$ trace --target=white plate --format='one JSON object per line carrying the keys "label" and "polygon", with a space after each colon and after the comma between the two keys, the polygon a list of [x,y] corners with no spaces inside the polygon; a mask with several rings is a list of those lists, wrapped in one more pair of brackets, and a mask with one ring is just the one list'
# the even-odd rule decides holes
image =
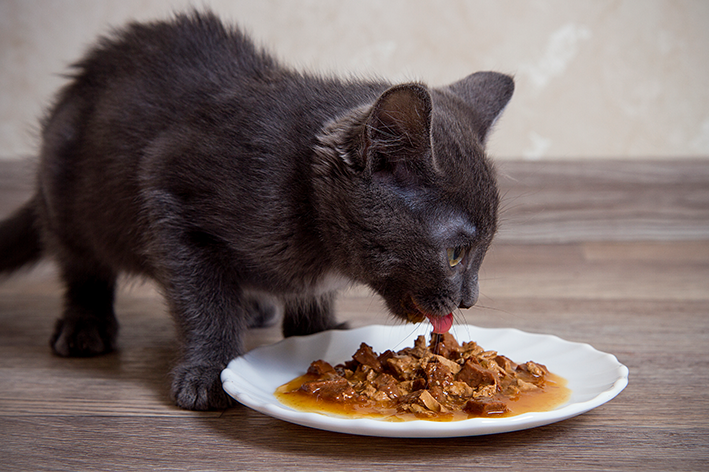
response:
{"label": "white plate", "polygon": [[568,401],[551,411],[536,412],[501,418],[476,418],[453,422],[436,422],[421,420],[402,422],[392,422],[373,419],[350,419],[294,410],[280,403],[273,394],[277,387],[305,373],[312,360],[322,359],[334,365],[349,360],[363,341],[380,353],[388,349],[396,351],[413,344],[413,340],[421,333],[429,337],[430,325],[420,324],[399,326],[371,326],[352,330],[328,331],[308,336],[289,338],[275,344],[261,347],[231,361],[220,377],[226,392],[241,403],[267,415],[297,424],[330,431],[362,435],[389,437],[450,437],[492,434],[527,429],[560,421],[586,412],[612,399],[626,387],[628,380],[628,369],[612,355],[600,352],[589,345],[565,341],[555,336],[526,333],[515,329],[489,329],[466,325],[454,325],[451,331],[459,342],[473,340],[485,349],[497,351],[518,363],[530,360],[544,364],[550,371],[567,379],[571,395]]}

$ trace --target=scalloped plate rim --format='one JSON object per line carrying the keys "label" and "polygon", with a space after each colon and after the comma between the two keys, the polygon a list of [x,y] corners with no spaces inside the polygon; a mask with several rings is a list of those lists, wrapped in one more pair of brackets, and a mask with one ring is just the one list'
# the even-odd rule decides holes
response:
{"label": "scalloped plate rim", "polygon": [[[306,336],[286,338],[276,343],[259,347],[231,361],[220,376],[226,392],[240,403],[262,413],[278,419],[305,426],[334,432],[381,437],[416,437],[423,438],[471,436],[502,433],[537,427],[561,421],[587,412],[611,400],[625,388],[628,382],[628,368],[619,362],[615,356],[597,350],[589,344],[567,341],[555,335],[531,333],[514,328],[483,328],[470,325],[454,325],[453,332],[458,340],[476,340],[484,349],[497,350],[517,363],[532,360],[547,365],[551,371],[567,379],[572,393],[569,401],[550,411],[534,412],[503,418],[475,418],[453,422],[438,422],[422,420],[394,422],[362,418],[344,418],[294,410],[280,403],[273,394],[276,387],[305,372],[309,363],[318,358],[324,358],[331,362],[342,362],[348,359],[362,341],[374,345],[375,350],[391,349],[397,350],[409,345],[420,334],[427,334],[431,327],[421,324],[415,327],[408,325],[391,326],[374,325],[348,330],[331,330]],[[611,378],[598,384],[584,382],[583,376],[576,375],[578,365],[572,371],[558,351],[579,355],[603,377]],[[531,357],[519,360],[519,354],[543,345],[548,358]],[[528,341],[526,345],[512,347],[505,344],[520,339]],[[582,400],[573,400],[582,386],[585,392]],[[395,340],[397,346],[381,346]],[[336,352],[348,352],[343,359]],[[253,376],[249,378],[239,372],[245,372]],[[265,368],[269,372],[261,375]]]}

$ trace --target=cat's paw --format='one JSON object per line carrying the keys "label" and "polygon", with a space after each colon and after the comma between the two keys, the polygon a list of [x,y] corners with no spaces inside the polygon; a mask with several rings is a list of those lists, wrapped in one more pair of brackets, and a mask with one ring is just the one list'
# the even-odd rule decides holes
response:
{"label": "cat's paw", "polygon": [[57,355],[65,357],[90,357],[110,352],[115,350],[118,327],[114,317],[108,320],[100,320],[92,318],[82,318],[78,319],[62,318],[57,321],[54,333],[50,341],[51,347]]}
{"label": "cat's paw", "polygon": [[173,373],[172,396],[177,406],[190,410],[212,410],[225,409],[234,405],[234,400],[226,394],[222,387],[220,375],[223,368],[219,366],[183,364],[176,367]]}

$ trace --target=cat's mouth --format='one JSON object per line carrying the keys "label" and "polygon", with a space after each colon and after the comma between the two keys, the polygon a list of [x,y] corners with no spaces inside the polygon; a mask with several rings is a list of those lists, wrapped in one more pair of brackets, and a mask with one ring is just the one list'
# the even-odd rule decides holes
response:
{"label": "cat's mouth", "polygon": [[427,318],[432,325],[434,333],[445,333],[449,331],[453,322],[453,317],[452,313],[442,316],[428,313],[421,309],[412,296],[410,296],[405,298],[405,300],[402,304],[407,314],[407,319],[412,323],[418,323],[422,322]]}

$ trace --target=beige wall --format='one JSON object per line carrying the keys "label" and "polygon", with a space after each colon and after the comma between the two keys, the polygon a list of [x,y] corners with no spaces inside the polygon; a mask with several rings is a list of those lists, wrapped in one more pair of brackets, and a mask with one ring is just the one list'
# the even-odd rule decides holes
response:
{"label": "beige wall", "polygon": [[[709,0],[586,0],[435,1],[313,0],[200,0],[191,4],[209,5],[227,20],[236,20],[286,62],[313,70],[385,76],[394,80],[420,79],[439,86],[477,70],[490,69],[516,74],[517,92],[490,143],[490,153],[501,159],[523,157],[531,159],[709,157]],[[160,18],[191,3],[187,1],[139,0],[0,0],[0,158],[20,157],[36,152],[36,120],[63,80],[59,75],[97,35],[129,19]]]}

